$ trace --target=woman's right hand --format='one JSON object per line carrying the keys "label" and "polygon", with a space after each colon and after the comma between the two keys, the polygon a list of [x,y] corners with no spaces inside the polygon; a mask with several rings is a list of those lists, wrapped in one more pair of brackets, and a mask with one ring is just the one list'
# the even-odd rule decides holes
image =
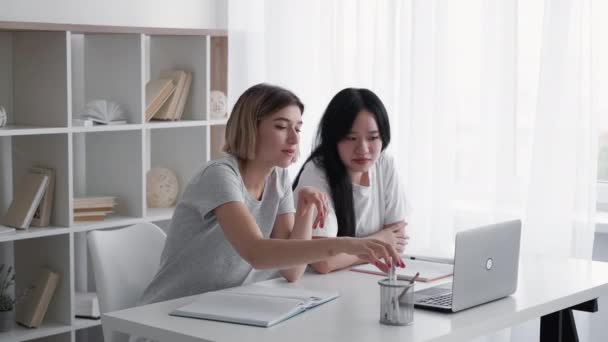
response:
{"label": "woman's right hand", "polygon": [[404,220],[399,222],[384,226],[383,229],[369,236],[378,239],[390,244],[401,255],[404,251],[405,247],[408,243],[409,236],[405,234],[405,228],[407,224]]}
{"label": "woman's right hand", "polygon": [[370,238],[358,238],[344,237],[339,239],[343,244],[343,252],[347,254],[358,256],[361,259],[373,264],[384,272],[388,272],[392,263],[397,267],[405,267],[405,264],[398,253],[396,251],[390,244],[378,239]]}
{"label": "woman's right hand", "polygon": [[328,199],[327,194],[314,187],[304,186],[298,192],[298,207],[296,210],[296,215],[303,216],[307,214],[312,208],[316,208],[316,216],[313,223],[313,228],[324,227],[325,219],[327,217],[328,207]]}

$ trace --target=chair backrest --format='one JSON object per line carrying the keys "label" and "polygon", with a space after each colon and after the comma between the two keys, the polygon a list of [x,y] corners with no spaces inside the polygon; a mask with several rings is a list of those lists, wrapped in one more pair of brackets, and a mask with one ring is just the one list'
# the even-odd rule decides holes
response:
{"label": "chair backrest", "polygon": [[92,263],[100,309],[102,313],[133,307],[159,268],[160,258],[166,239],[166,234],[157,226],[151,223],[140,223],[129,227],[110,230],[99,230],[88,232],[87,239]]}

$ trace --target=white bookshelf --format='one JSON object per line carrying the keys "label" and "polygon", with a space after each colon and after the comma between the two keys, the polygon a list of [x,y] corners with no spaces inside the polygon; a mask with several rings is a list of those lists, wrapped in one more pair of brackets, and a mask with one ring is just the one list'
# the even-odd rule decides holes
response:
{"label": "white bookshelf", "polygon": [[[148,208],[146,202],[146,172],[153,167],[165,167],[174,171],[180,184],[180,195],[190,178],[211,158],[220,155],[227,118],[209,118],[209,94],[212,89],[227,92],[227,73],[228,39],[225,31],[44,24],[12,23],[0,22],[0,104],[8,110],[8,125],[0,129],[0,219],[5,215],[21,176],[33,165],[46,165],[54,168],[57,174],[50,227],[28,229],[0,235],[0,262],[15,265],[17,275],[15,291],[19,292],[30,283],[42,266],[48,266],[60,273],[61,279],[41,327],[29,329],[16,325],[10,332],[0,334],[0,341],[101,341],[100,321],[74,318],[74,296],[77,291],[94,291],[94,279],[87,259],[86,234],[91,230],[123,227],[142,222],[166,222],[172,218],[174,208]],[[173,122],[145,122],[145,83],[165,69],[182,68],[193,72],[193,80],[182,120]],[[128,123],[123,125],[85,127],[73,126],[72,121],[89,100],[104,99],[118,102],[125,110]],[[95,222],[74,222],[72,211],[75,196],[117,196],[116,212],[104,220]]]}

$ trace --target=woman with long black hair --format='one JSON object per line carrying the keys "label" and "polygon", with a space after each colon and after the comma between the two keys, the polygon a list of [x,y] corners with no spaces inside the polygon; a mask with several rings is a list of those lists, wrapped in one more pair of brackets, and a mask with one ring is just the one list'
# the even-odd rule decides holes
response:
{"label": "woman with long black hair", "polygon": [[[325,221],[324,229],[314,229],[312,238],[349,237],[370,237],[387,242],[399,252],[403,252],[408,238],[405,232],[406,203],[393,160],[385,151],[390,141],[390,126],[387,112],[381,100],[371,91],[367,89],[347,88],[336,94],[327,106],[318,128],[316,146],[297,176],[293,186],[296,200],[299,191],[308,187],[314,187],[330,195],[329,208]],[[359,257],[342,253],[311,264],[318,273],[326,273],[352,265],[367,262]]]}

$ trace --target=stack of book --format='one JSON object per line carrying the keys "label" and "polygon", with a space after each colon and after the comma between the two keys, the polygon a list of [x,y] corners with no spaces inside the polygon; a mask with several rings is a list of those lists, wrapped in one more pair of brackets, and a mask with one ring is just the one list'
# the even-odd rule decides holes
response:
{"label": "stack of book", "polygon": [[154,79],[148,82],[146,86],[146,121],[155,120],[180,120],[182,116],[189,93],[192,80],[192,72],[181,70],[166,70],[161,72],[160,78]]}
{"label": "stack of book", "polygon": [[115,205],[115,197],[111,196],[106,196],[102,197],[82,197],[74,199],[74,222],[87,221],[101,221],[105,219],[106,215],[112,213]]}
{"label": "stack of book", "polygon": [[48,226],[50,222],[54,195],[55,173],[52,168],[42,167],[33,167],[21,178],[21,182],[16,188],[14,192],[14,197],[4,219],[5,225],[19,229],[26,229],[32,226],[43,227]]}

